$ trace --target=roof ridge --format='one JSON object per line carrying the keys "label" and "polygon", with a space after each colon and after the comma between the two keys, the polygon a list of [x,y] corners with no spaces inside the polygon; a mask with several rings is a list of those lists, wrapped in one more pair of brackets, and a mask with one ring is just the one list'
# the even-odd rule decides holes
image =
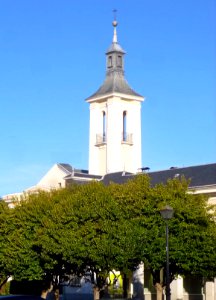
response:
{"label": "roof ridge", "polygon": [[157,172],[171,171],[184,169],[193,168],[199,167],[203,166],[216,165],[216,163],[211,163],[207,164],[193,165],[190,166],[182,167],[175,167],[171,169],[172,168],[159,170],[154,171],[150,171],[147,173],[157,173],[155,172],[159,173]]}
{"label": "roof ridge", "polygon": [[[68,173],[71,173],[73,169],[73,168],[70,164],[62,163],[57,163],[58,167],[59,167],[64,170]],[[67,166],[70,168],[65,167]]]}

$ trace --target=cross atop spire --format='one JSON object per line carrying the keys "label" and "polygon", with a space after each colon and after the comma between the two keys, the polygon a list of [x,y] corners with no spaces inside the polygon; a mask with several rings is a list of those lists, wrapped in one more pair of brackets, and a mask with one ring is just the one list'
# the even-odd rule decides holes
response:
{"label": "cross atop spire", "polygon": [[116,17],[117,11],[115,8],[113,11],[114,19],[114,21],[116,21]]}

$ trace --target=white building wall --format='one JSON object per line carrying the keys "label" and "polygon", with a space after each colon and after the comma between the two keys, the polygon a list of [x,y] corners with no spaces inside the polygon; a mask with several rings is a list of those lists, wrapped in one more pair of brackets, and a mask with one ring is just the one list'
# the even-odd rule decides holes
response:
{"label": "white building wall", "polygon": [[[99,176],[101,174],[106,174],[107,169],[105,168],[107,168],[106,164],[107,154],[107,147],[108,146],[104,145],[98,148],[99,154],[99,158],[98,162],[99,168],[99,174],[98,172]],[[97,173],[92,173],[95,174],[97,175]]]}
{"label": "white building wall", "polygon": [[215,300],[214,294],[215,296],[214,285],[214,281],[207,281],[205,285],[205,300]]}
{"label": "white building wall", "polygon": [[107,173],[110,173],[124,170],[122,165],[121,148],[121,137],[123,129],[123,118],[122,116],[124,107],[118,97],[115,97],[108,99],[107,104]]}
{"label": "white building wall", "polygon": [[106,174],[106,145],[96,146],[96,138],[97,134],[102,136],[103,132],[103,110],[107,115],[107,110],[106,101],[97,101],[99,102],[94,102],[90,104],[90,111],[89,144],[89,172],[90,174],[101,175]]}
{"label": "white building wall", "polygon": [[132,163],[131,169],[128,170],[133,173],[137,173],[138,169],[142,167],[141,148],[141,102],[136,101],[128,103],[130,104],[130,106],[128,116],[128,132],[133,134],[133,146],[129,148],[130,152],[130,159]]}
{"label": "white building wall", "polygon": [[[104,99],[99,99],[91,103],[90,104],[90,116],[89,161],[89,174],[103,175],[109,173],[121,171],[125,171],[133,173],[137,173],[138,169],[142,167],[141,160],[141,104],[142,98],[138,100],[129,99],[125,97],[123,98],[120,96],[112,95],[108,98]],[[123,127],[123,112],[127,111],[126,124],[126,131],[128,134],[132,134],[133,143],[131,144],[122,141]],[[103,135],[103,110],[106,114],[106,144],[96,145],[96,135]]]}
{"label": "white building wall", "polygon": [[[59,168],[58,164],[55,164],[46,174],[38,183],[37,185],[32,188],[33,189],[35,190],[40,189],[45,190],[49,190],[62,187],[65,187],[65,182],[64,177],[69,174],[71,173],[66,171],[64,171],[60,166]],[[31,190],[31,188],[25,191],[27,191],[27,192]]]}
{"label": "white building wall", "polygon": [[18,202],[22,199],[25,194],[30,194],[35,192],[39,190],[49,191],[53,189],[56,189],[67,186],[64,177],[70,174],[70,172],[65,169],[60,167],[59,164],[55,164],[42,178],[37,184],[33,186],[28,188],[21,193],[8,194],[8,195],[3,196],[3,200],[8,203],[9,207],[14,207],[16,202]]}

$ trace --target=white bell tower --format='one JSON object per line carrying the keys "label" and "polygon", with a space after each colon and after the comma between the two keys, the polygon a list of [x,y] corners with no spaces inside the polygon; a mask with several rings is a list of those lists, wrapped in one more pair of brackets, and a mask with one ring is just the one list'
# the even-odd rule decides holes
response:
{"label": "white bell tower", "polygon": [[91,96],[86,99],[90,106],[90,122],[89,145],[89,174],[100,175],[121,171],[137,173],[138,169],[142,167],[141,156],[141,103],[144,99],[143,97],[130,88],[124,76],[124,57],[125,53],[117,41],[117,34],[116,30],[117,24],[117,20],[113,21],[114,32],[112,44],[108,49],[106,53],[106,77],[104,82],[100,88]]}

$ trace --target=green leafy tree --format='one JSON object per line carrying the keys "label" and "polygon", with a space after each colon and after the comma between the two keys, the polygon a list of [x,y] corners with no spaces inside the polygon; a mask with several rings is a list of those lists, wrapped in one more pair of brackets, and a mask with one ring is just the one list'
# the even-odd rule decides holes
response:
{"label": "green leafy tree", "polygon": [[7,238],[10,222],[10,210],[5,202],[1,200],[0,203],[0,293],[2,292],[6,283],[8,279],[10,274],[9,275],[5,266],[4,254],[7,250],[5,243]]}
{"label": "green leafy tree", "polygon": [[[174,218],[169,221],[170,235],[170,262],[171,280],[178,274],[184,275],[189,274],[194,274],[202,276],[215,276],[216,272],[215,264],[216,254],[216,238],[215,229],[216,229],[213,211],[213,207],[208,207],[207,199],[200,195],[195,195],[188,192],[188,182],[183,178],[170,180],[165,184],[161,184],[151,188],[143,184],[144,178],[138,176],[133,180],[126,184],[127,188],[123,190],[127,193],[124,198],[126,202],[129,200],[129,205],[124,205],[127,214],[135,221],[140,229],[140,237],[143,247],[139,253],[139,257],[151,271],[154,284],[157,290],[158,299],[162,299],[162,288],[165,283],[165,276],[160,275],[165,274],[164,269],[166,259],[165,246],[165,225],[159,213],[160,209],[167,204],[171,205],[175,212]],[[208,210],[211,209],[211,214]]]}
{"label": "green leafy tree", "polygon": [[42,279],[45,273],[54,272],[57,260],[54,256],[44,257],[37,247],[40,237],[40,233],[43,229],[52,212],[53,208],[60,199],[54,196],[59,192],[50,192],[52,193],[41,192],[30,195],[24,195],[22,200],[16,203],[15,209],[8,209],[7,214],[4,219],[4,223],[1,223],[1,227],[3,231],[2,237],[4,240],[4,246],[0,248],[1,263],[5,268],[1,271],[8,276],[12,275],[14,279],[22,280],[23,279],[27,279],[31,280]]}
{"label": "green leafy tree", "polygon": [[[1,273],[5,275],[12,275],[18,279],[41,279],[44,274],[53,274],[60,275],[64,272],[80,274],[84,274],[88,265],[101,278],[105,278],[112,269],[121,271],[126,279],[140,262],[144,262],[151,271],[159,300],[165,281],[164,272],[165,258],[165,225],[159,213],[160,209],[167,204],[171,205],[175,212],[174,218],[169,222],[170,234],[170,269],[172,279],[178,274],[195,274],[203,276],[215,276],[216,230],[212,207],[210,213],[206,198],[188,192],[188,183],[184,178],[169,180],[166,184],[162,184],[152,187],[149,177],[145,175],[140,175],[122,185],[112,184],[105,186],[101,183],[93,182],[83,185],[73,185],[68,188],[46,192],[39,192],[33,195],[27,195],[14,209],[10,210],[5,206],[1,208],[0,217],[3,221],[0,226],[2,247],[0,251],[0,259]],[[126,284],[123,295],[126,296]]]}
{"label": "green leafy tree", "polygon": [[84,274],[87,265],[98,274],[106,278],[113,269],[121,270],[125,269],[129,270],[139,262],[131,259],[132,251],[132,238],[134,241],[134,229],[131,225],[129,219],[125,219],[125,215],[110,189],[99,183],[93,182],[93,183],[70,189],[61,191],[61,201],[58,205],[53,206],[52,217],[46,220],[46,224],[41,231],[41,236],[38,240],[38,246],[43,257],[51,257],[57,253],[61,258],[65,270],[79,274]]}

